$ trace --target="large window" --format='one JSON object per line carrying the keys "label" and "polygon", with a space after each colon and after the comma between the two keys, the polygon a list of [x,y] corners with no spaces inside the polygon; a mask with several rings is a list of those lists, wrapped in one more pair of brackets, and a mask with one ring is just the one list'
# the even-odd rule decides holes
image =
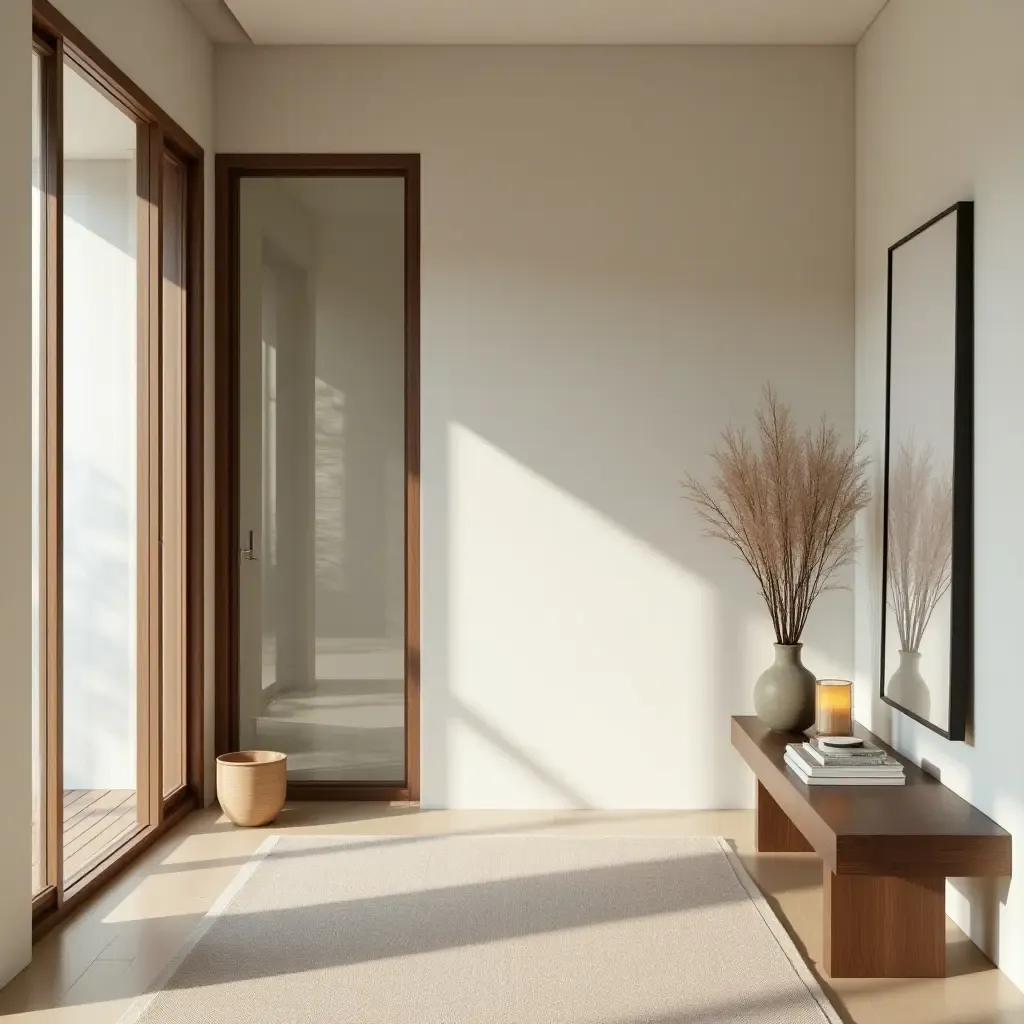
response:
{"label": "large window", "polygon": [[36,0],[33,63],[33,339],[35,530],[34,634],[33,897],[40,922],[70,906],[113,870],[125,852],[153,839],[173,818],[201,799],[200,723],[190,709],[198,705],[201,573],[201,349],[198,293],[202,151],[43,0]]}
{"label": "large window", "polygon": [[137,816],[139,637],[139,575],[140,451],[145,425],[139,422],[139,242],[137,124],[94,83],[65,61],[63,77],[63,125],[62,512],[63,534],[62,567],[63,642],[62,675],[64,827],[64,878],[70,882],[99,857],[133,833],[140,822]]}

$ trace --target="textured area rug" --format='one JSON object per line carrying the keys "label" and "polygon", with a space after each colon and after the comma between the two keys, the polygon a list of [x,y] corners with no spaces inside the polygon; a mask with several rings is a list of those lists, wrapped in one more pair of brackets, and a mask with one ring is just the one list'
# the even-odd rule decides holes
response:
{"label": "textured area rug", "polygon": [[304,1022],[379,1024],[689,1024],[718,1021],[770,1024],[821,1024],[840,1020],[738,860],[724,842],[712,838],[492,836],[490,837],[273,837],[268,839],[204,920],[165,976],[127,1011],[122,1024],[210,1024]]}

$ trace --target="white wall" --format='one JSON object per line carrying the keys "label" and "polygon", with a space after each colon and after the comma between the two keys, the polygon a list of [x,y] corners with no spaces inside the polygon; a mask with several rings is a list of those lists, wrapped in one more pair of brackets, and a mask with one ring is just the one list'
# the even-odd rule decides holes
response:
{"label": "white wall", "polygon": [[[677,482],[688,468],[708,473],[707,451],[726,422],[748,419],[764,382],[772,380],[804,419],[827,411],[845,433],[853,434],[853,66],[850,48],[336,48],[218,49],[216,134],[219,151],[419,152],[423,160],[422,263],[422,763],[424,804],[455,806],[724,807],[751,803],[750,777],[728,745],[728,715],[751,710],[752,681],[771,659],[771,633],[751,581],[726,550],[704,541]],[[809,627],[807,661],[820,674],[847,675],[853,667],[849,595],[826,595]]]}
{"label": "white wall", "polygon": [[[1024,492],[1020,440],[1024,433],[1024,408],[1019,397],[1024,358],[1024,5],[1008,0],[892,0],[857,49],[857,161],[856,410],[858,427],[871,433],[873,454],[880,460],[884,441],[886,248],[957,199],[976,201],[974,665],[973,734],[967,743],[949,743],[880,703],[876,696],[881,599],[880,501],[864,518],[860,528],[870,545],[856,576],[857,715],[893,737],[897,746],[918,762],[928,762],[944,782],[1019,837],[1024,834],[1024,777],[1013,766],[1024,710],[1024,693],[1019,678],[1024,545],[1020,541],[1020,513]],[[947,911],[1019,986],[1024,983],[1024,859],[1017,841],[1014,862],[1015,881],[1008,885],[955,882],[948,893]]]}
{"label": "white wall", "polygon": [[31,322],[31,39],[30,3],[0,3],[0,139],[0,244],[0,407],[3,411],[3,428],[0,432],[0,477],[4,482],[4,499],[0,504],[0,646],[3,653],[3,670],[0,680],[4,714],[0,714],[0,776],[4,781],[4,822],[0,850],[0,986],[30,962],[31,948],[31,770],[32,576],[31,453],[32,449]]}
{"label": "white wall", "polygon": [[[206,251],[205,305],[206,439],[207,494],[212,494],[214,426],[213,406],[214,258],[213,180],[214,176],[213,117],[213,46],[191,14],[176,0],[53,0],[63,14],[205,149],[206,159],[205,245]],[[213,574],[214,512],[212,500],[205,501],[206,544],[206,688],[205,717],[210,726],[206,732],[206,795],[211,800],[214,788],[213,755]],[[16,0],[19,5],[29,6],[29,0]]]}
{"label": "white wall", "polygon": [[[315,503],[316,553],[315,630],[318,646],[329,650],[345,640],[374,639],[399,649],[404,639],[405,555],[404,439],[404,223],[403,182],[397,178],[315,182],[355,197],[368,189],[387,197],[380,212],[322,216],[316,288],[317,457]],[[332,678],[329,655],[317,678]],[[393,658],[399,680],[404,672],[404,657]]]}

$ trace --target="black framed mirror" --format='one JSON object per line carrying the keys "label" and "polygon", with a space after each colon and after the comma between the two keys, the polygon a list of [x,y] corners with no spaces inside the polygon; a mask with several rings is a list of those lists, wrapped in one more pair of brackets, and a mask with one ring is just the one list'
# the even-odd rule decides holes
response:
{"label": "black framed mirror", "polygon": [[884,702],[951,740],[964,740],[972,671],[973,305],[973,202],[957,203],[891,246],[888,252],[887,374],[884,480],[883,587],[880,693]]}

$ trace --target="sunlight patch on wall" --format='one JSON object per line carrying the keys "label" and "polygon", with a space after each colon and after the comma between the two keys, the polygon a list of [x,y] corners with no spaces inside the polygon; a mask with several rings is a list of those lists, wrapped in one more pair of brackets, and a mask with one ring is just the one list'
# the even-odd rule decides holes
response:
{"label": "sunlight patch on wall", "polygon": [[448,727],[448,797],[451,806],[636,806],[636,778],[650,778],[649,806],[669,806],[684,777],[695,792],[712,796],[709,753],[722,737],[709,735],[707,723],[724,714],[714,687],[718,656],[715,589],[595,510],[458,423],[449,427],[451,467],[450,518],[451,553],[450,630],[452,707]]}

